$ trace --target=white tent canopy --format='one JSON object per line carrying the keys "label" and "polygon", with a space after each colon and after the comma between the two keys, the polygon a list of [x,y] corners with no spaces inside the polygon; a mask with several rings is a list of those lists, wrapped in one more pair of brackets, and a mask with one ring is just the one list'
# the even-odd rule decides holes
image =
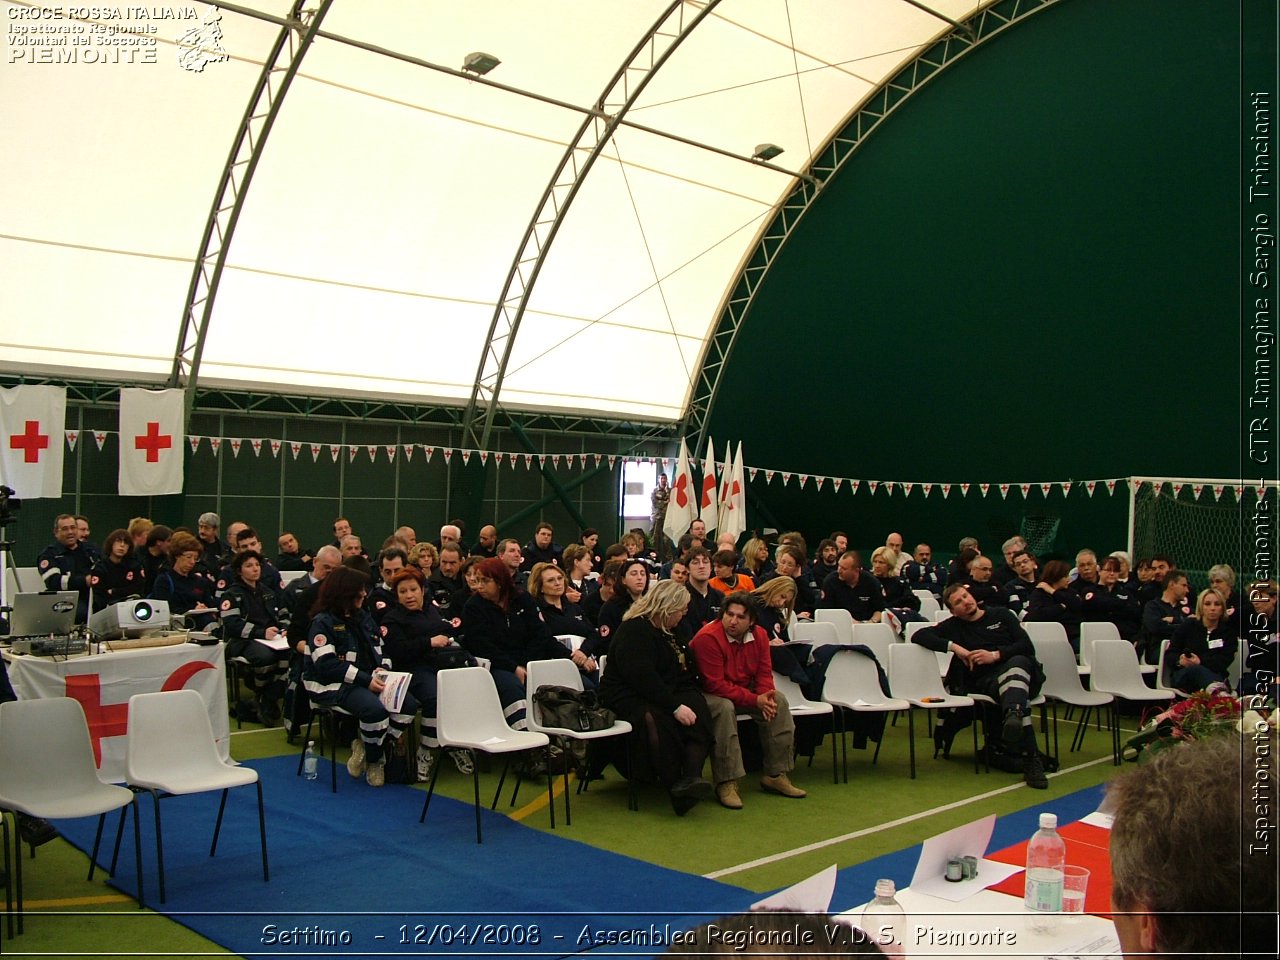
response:
{"label": "white tent canopy", "polygon": [[[508,272],[565,148],[614,75],[671,0],[335,0],[284,101],[247,193],[217,292],[199,373],[202,385],[464,403],[471,393]],[[748,251],[809,160],[875,86],[977,6],[970,0],[721,0],[663,62],[585,177],[530,289],[499,397],[503,405],[674,421],[682,416],[712,323]],[[288,17],[288,2],[252,2],[211,13],[204,3],[145,8],[195,18],[146,20],[109,6],[96,21],[36,16],[30,4],[7,1],[8,46],[0,82],[0,172],[7,187],[0,230],[0,370],[163,382],[173,369],[195,260],[228,154],[280,27],[251,13]],[[178,38],[209,18],[227,55],[196,72],[178,66]],[[502,60],[487,77],[507,90],[333,39],[339,36],[456,71],[473,50]],[[15,42],[14,27],[62,23],[91,42],[77,48]],[[149,23],[155,26],[154,63],[96,41]],[[784,147],[775,170],[747,159],[762,142]],[[687,24],[709,4],[688,2],[680,12]]]}

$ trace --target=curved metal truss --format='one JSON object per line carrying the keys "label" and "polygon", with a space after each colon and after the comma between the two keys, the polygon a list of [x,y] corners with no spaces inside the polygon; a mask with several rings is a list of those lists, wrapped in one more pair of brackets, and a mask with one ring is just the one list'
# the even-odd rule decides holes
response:
{"label": "curved metal truss", "polygon": [[639,41],[605,87],[591,116],[586,117],[560,160],[525,231],[496,304],[464,418],[465,435],[480,449],[486,449],[498,406],[498,398],[518,330],[537,278],[553,241],[582,183],[614,132],[655,73],[686,38],[709,14],[721,0],[674,0]]}
{"label": "curved metal truss", "polygon": [[818,154],[807,171],[813,179],[801,180],[780,206],[775,216],[765,227],[735,281],[730,284],[712,334],[708,339],[681,430],[695,456],[700,448],[703,433],[718,396],[721,380],[741,327],[754,304],[757,293],[782,249],[820,192],[817,183],[828,184],[875,129],[921,87],[967,53],[1030,16],[1056,4],[1062,0],[1002,0],[976,13],[965,22],[955,24],[897,73],[874,90]]}
{"label": "curved metal truss", "polygon": [[237,223],[253,177],[271,131],[290,86],[333,0],[321,0],[315,8],[303,10],[304,0],[295,0],[286,19],[275,18],[253,11],[244,11],[258,18],[280,23],[280,29],[257,81],[228,158],[204,232],[190,283],[169,381],[170,387],[185,387],[188,416],[194,403],[199,369],[218,288]]}

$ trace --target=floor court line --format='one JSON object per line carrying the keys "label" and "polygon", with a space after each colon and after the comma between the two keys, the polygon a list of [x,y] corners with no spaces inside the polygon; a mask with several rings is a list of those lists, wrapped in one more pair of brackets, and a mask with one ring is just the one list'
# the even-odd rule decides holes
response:
{"label": "floor court line", "polygon": [[[1017,782],[1003,787],[904,817],[759,858],[702,875],[708,879],[717,879],[761,866],[767,865],[906,824],[1023,788],[1024,784]],[[1109,755],[1049,774],[1053,778],[1104,763],[1112,764],[1113,758]]]}

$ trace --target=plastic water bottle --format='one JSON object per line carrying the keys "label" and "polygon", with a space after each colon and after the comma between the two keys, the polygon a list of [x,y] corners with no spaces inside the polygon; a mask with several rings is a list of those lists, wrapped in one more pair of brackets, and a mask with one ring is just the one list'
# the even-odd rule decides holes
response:
{"label": "plastic water bottle", "polygon": [[886,955],[897,960],[905,960],[903,938],[906,933],[906,913],[895,897],[896,889],[892,879],[878,879],[875,889],[875,898],[864,908],[861,925],[870,942],[877,944]]}
{"label": "plastic water bottle", "polygon": [[1034,932],[1052,933],[1056,928],[1063,904],[1064,870],[1066,859],[1065,843],[1057,832],[1057,816],[1052,813],[1040,813],[1039,828],[1028,844],[1024,902],[1027,910],[1031,912],[1031,927]]}
{"label": "plastic water bottle", "polygon": [[316,780],[318,777],[318,764],[314,741],[308,741],[304,754],[303,768],[305,780]]}

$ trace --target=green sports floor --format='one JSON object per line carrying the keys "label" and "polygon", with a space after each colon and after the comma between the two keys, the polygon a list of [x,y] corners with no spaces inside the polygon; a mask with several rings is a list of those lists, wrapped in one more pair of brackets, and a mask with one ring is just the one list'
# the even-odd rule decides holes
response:
{"label": "green sports floor", "polygon": [[[917,717],[917,780],[909,779],[907,725],[904,719],[889,727],[877,765],[871,765],[871,751],[849,750],[849,783],[833,784],[829,742],[821,744],[810,767],[802,756],[792,779],[810,793],[803,801],[763,794],[751,774],[742,782],[745,810],[733,812],[710,802],[677,819],[657,786],[639,788],[640,811],[627,811],[625,783],[612,770],[586,793],[572,796],[573,825],[562,824],[563,802],[558,793],[557,835],[678,870],[709,876],[753,890],[767,891],[802,879],[834,863],[843,868],[919,843],[924,838],[988,814],[1008,814],[1106,781],[1114,775],[1108,730],[1091,729],[1080,753],[1065,753],[1074,725],[1059,719],[1063,769],[1050,777],[1049,791],[1032,791],[1016,775],[995,771],[974,775],[970,735],[962,730],[949,761],[932,759],[932,743]],[[88,882],[86,855],[60,839],[38,848],[35,860],[25,860],[26,934],[0,943],[0,951],[11,956],[82,957],[146,956],[150,957],[231,956],[224,949],[161,914],[138,909],[134,900],[112,889],[100,872]],[[248,725],[232,734],[232,756],[241,761],[298,752],[279,730]],[[534,830],[548,830],[546,795],[525,784],[519,808],[498,807]],[[445,760],[436,790],[470,803],[472,784]],[[482,776],[482,798],[490,800],[497,773]],[[1122,720],[1122,736],[1137,723],[1131,718]],[[390,785],[387,790],[426,788]]]}

